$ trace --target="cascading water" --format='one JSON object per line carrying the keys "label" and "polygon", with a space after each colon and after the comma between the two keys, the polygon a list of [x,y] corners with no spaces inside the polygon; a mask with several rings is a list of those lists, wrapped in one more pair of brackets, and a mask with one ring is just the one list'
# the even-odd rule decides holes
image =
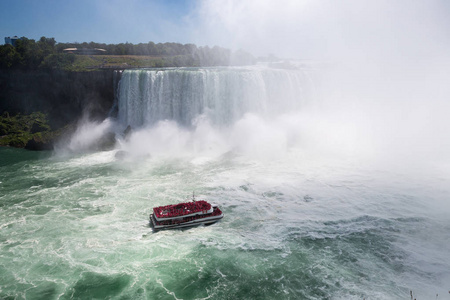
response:
{"label": "cascading water", "polygon": [[289,70],[262,68],[181,68],[161,70],[124,70],[120,84],[119,109],[118,118],[121,124],[126,126],[139,127],[143,125],[151,125],[162,120],[173,120],[183,125],[191,125],[195,118],[205,113],[213,123],[219,125],[229,125],[241,118],[246,113],[255,113],[268,117],[294,110],[298,110],[305,101],[310,98],[313,88],[307,73],[303,70]]}

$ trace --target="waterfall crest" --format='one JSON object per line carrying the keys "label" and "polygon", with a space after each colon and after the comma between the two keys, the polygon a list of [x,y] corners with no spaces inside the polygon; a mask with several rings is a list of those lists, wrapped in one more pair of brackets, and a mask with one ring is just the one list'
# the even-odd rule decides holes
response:
{"label": "waterfall crest", "polygon": [[227,125],[239,119],[246,113],[250,112],[270,117],[282,113],[300,109],[310,96],[313,90],[312,83],[305,70],[272,69],[259,67],[243,68],[232,67],[228,68],[194,68],[127,70],[123,72],[119,85],[118,119],[122,125],[136,127],[153,124],[162,120],[173,120],[182,125],[190,126],[199,115],[206,114],[212,123],[219,125]]}

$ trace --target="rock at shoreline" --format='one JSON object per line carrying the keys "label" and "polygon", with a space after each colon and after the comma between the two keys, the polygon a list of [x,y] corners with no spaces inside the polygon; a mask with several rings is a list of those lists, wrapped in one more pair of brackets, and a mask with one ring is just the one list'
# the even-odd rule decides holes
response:
{"label": "rock at shoreline", "polygon": [[5,111],[1,117],[0,115],[0,146],[7,146],[19,148],[24,148],[30,150],[52,150],[55,141],[63,132],[64,130],[52,131],[48,123],[46,115],[40,112],[35,112],[29,115],[19,115],[11,116]]}
{"label": "rock at shoreline", "polygon": [[40,137],[42,136],[34,135],[33,138],[28,141],[24,148],[28,150],[40,151],[45,150],[53,150],[53,143],[54,143],[53,139],[47,139]]}

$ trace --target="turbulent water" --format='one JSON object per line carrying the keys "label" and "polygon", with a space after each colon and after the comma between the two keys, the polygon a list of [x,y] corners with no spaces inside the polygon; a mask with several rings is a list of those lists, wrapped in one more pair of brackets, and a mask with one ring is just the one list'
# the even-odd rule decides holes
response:
{"label": "turbulent water", "polygon": [[[306,109],[308,101],[316,101],[312,81],[304,70],[200,69],[202,70],[126,71],[120,83],[119,117],[100,124],[85,124],[68,145],[69,150],[58,150],[52,153],[38,153],[6,148],[0,150],[0,299],[353,299],[410,299],[410,289],[418,299],[447,299],[450,287],[450,223],[448,204],[448,167],[416,165],[406,168],[381,163],[364,147],[349,147],[353,135],[334,139],[338,133],[348,132],[350,126],[342,122],[330,124],[319,112]],[[178,202],[193,193],[220,205],[225,217],[214,225],[183,230],[152,232],[148,225],[148,216],[152,207]],[[98,130],[115,126],[121,128],[131,124],[135,128],[130,136],[121,138],[115,150],[89,153],[85,145]],[[276,83],[282,90],[274,92]]]}

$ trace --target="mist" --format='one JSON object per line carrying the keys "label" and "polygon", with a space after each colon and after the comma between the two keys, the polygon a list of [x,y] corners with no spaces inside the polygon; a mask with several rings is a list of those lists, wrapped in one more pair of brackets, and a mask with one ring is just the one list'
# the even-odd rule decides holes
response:
{"label": "mist", "polygon": [[[447,80],[450,74],[450,59],[448,50],[450,43],[448,12],[450,5],[444,1],[282,1],[275,4],[271,1],[232,1],[201,1],[199,5],[198,21],[204,31],[202,37],[220,45],[230,45],[235,48],[243,48],[257,55],[264,56],[272,54],[283,59],[294,59],[328,63],[327,79],[321,87],[323,96],[316,112],[308,116],[309,130],[330,134],[332,140],[348,149],[362,148],[375,159],[393,161],[402,160],[404,165],[426,163],[437,160],[448,161],[449,145],[449,136],[446,129],[450,124],[447,115],[450,110],[448,99],[450,92]],[[333,129],[339,127],[338,132],[332,133]]]}
{"label": "mist", "polygon": [[332,1],[328,0],[310,1],[281,0],[275,4],[270,0],[255,1],[215,0],[217,1],[199,1],[197,8],[190,17],[192,39],[200,43],[216,44],[236,48],[243,48],[257,55],[266,55],[272,53],[282,58],[343,60],[375,62],[379,63],[388,59],[418,59],[441,58],[447,55],[445,50],[449,42],[448,32],[449,24],[447,14],[450,5],[444,1],[423,1],[419,0],[407,1]]}
{"label": "mist", "polygon": [[[271,1],[228,1],[199,1],[193,13],[186,18],[192,41],[201,44],[217,45],[250,51],[255,55],[265,56],[272,54],[301,68],[307,67],[306,72],[317,72],[321,75],[313,78],[315,94],[297,110],[281,112],[271,117],[257,112],[248,112],[226,126],[217,126],[207,113],[197,116],[189,128],[172,120],[164,120],[136,128],[129,140],[119,139],[118,147],[138,156],[165,156],[219,157],[229,152],[264,161],[283,158],[294,148],[320,159],[350,159],[362,164],[403,173],[414,173],[421,177],[438,176],[446,178],[450,176],[450,137],[447,129],[450,125],[448,116],[450,89],[446,78],[450,78],[449,35],[450,22],[446,16],[450,6],[443,1],[284,1],[275,4]],[[72,140],[71,146],[81,148],[86,147],[78,140]]]}

